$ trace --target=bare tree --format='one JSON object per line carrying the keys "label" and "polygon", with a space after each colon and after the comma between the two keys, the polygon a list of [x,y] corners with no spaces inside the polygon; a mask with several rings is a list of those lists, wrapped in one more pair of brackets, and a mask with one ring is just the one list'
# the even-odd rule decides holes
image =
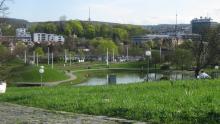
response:
{"label": "bare tree", "polygon": [[11,1],[13,0],[0,0],[0,14],[2,14],[3,18],[7,13],[8,15],[8,12],[9,8],[6,4],[7,1]]}

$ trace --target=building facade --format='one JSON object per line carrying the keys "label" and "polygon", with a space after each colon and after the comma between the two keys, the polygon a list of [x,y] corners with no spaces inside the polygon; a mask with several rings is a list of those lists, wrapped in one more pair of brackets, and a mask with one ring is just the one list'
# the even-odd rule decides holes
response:
{"label": "building facade", "polygon": [[17,29],[16,30],[16,34],[17,40],[25,42],[31,42],[32,40],[32,38],[30,32],[27,32],[26,28],[19,28]]}
{"label": "building facade", "polygon": [[212,19],[207,17],[204,18],[202,17],[198,18],[196,18],[191,21],[192,29],[192,33],[195,34],[204,35],[210,28],[215,27],[217,23],[212,21]]}
{"label": "building facade", "polygon": [[34,33],[33,36],[33,41],[36,42],[64,42],[65,40],[65,38],[63,36],[54,34],[39,33]]}

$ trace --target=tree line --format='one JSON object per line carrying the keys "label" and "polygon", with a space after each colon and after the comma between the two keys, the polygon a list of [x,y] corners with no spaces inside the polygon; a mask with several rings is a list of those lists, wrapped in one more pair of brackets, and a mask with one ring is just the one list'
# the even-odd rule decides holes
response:
{"label": "tree line", "polygon": [[32,33],[36,32],[41,33],[48,33],[61,34],[66,36],[66,37],[75,35],[80,38],[93,39],[97,37],[102,37],[108,39],[112,39],[114,42],[119,43],[124,42],[122,43],[127,43],[129,42],[131,37],[133,36],[142,35],[148,33],[149,33],[149,31],[145,29],[144,29],[140,26],[132,25],[112,24],[107,23],[89,22],[75,20],[71,20],[69,21],[52,22],[38,23],[32,24],[29,30]]}

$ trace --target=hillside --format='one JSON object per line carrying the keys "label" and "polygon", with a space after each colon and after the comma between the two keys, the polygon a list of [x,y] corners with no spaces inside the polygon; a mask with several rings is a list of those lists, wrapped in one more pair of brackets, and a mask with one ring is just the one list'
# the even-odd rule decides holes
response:
{"label": "hillside", "polygon": [[24,27],[24,28],[28,27],[29,23],[27,20],[21,19],[7,18],[0,18],[0,24],[6,24],[13,25],[15,27],[19,28]]}

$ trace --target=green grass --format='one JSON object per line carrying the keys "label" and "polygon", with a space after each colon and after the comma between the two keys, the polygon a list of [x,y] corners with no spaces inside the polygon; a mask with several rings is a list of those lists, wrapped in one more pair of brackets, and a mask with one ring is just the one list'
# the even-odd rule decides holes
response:
{"label": "green grass", "polygon": [[53,110],[65,111],[70,112],[97,115],[104,115],[114,117],[119,117],[129,119],[159,123],[220,123],[220,80],[196,80],[192,81],[180,81],[172,83],[168,81],[166,82],[123,85],[109,86],[87,87],[62,86],[58,87],[48,88],[9,88],[6,94],[0,96],[0,101],[5,102],[9,102],[23,105],[43,108]]}
{"label": "green grass", "polygon": [[[33,66],[27,65],[23,65],[25,66],[18,67],[13,69],[10,73],[10,77],[12,80],[12,82],[40,82],[41,80],[39,70],[40,67]],[[46,82],[50,82],[63,80],[68,79],[68,76],[65,75],[64,71],[60,71],[56,69],[51,69],[51,67],[45,67],[45,73],[43,75],[43,81]]]}
{"label": "green grass", "polygon": [[8,80],[6,81],[10,80],[10,74],[14,68],[17,68],[25,66],[24,65],[22,61],[18,59],[13,59],[8,61],[6,62],[8,63],[0,63],[0,80]]}

